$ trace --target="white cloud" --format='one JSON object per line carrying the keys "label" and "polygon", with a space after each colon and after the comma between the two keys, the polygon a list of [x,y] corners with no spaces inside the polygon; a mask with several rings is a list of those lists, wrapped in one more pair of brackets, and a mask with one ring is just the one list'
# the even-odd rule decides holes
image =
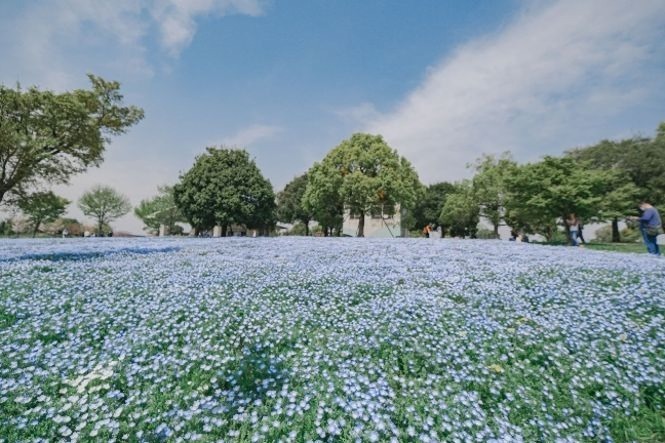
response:
{"label": "white cloud", "polygon": [[375,106],[375,105],[369,102],[363,102],[358,105],[335,110],[332,112],[343,120],[355,125],[360,122],[364,122],[371,121],[380,117],[381,115]]}
{"label": "white cloud", "polygon": [[[262,0],[116,0],[110,1],[88,0],[53,0],[28,5],[11,16],[0,17],[0,41],[4,41],[0,53],[4,63],[0,71],[0,82],[11,83],[17,81],[57,89],[66,89],[81,85],[80,72],[106,70],[117,71],[124,77],[151,77],[154,71],[145,58],[149,41],[156,38],[164,51],[172,56],[178,56],[183,49],[190,44],[196,32],[196,20],[204,16],[220,17],[231,14],[242,14],[256,16],[262,13]],[[154,28],[159,31],[159,36],[152,36]]]}
{"label": "white cloud", "polygon": [[196,30],[196,19],[200,16],[212,15],[221,16],[231,14],[239,14],[257,16],[262,14],[262,7],[259,0],[156,0],[151,13],[160,27],[162,44],[172,55],[177,56],[183,48],[190,44]]}
{"label": "white cloud", "polygon": [[662,94],[665,83],[663,42],[665,37],[665,3],[659,0],[632,1],[628,0],[560,0],[522,13],[516,21],[500,32],[468,43],[428,71],[428,75],[420,87],[410,93],[394,111],[366,120],[365,131],[383,134],[389,143],[412,161],[425,182],[455,179],[468,175],[464,165],[484,152],[501,152],[510,148],[520,160],[531,160],[549,151],[560,151],[578,144],[590,143],[612,135],[604,125],[606,121],[637,106],[642,100],[655,93]]}
{"label": "white cloud", "polygon": [[233,147],[248,147],[260,141],[273,137],[283,131],[282,128],[277,126],[265,125],[256,124],[242,129],[235,134],[224,138],[220,141],[222,145]]}

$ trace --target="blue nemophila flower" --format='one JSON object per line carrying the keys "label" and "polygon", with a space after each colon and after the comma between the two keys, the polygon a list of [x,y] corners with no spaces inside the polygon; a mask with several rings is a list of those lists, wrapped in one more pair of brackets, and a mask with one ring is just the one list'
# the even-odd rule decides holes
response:
{"label": "blue nemophila flower", "polygon": [[662,411],[665,386],[665,302],[662,289],[665,278],[663,264],[648,257],[489,242],[272,238],[215,241],[155,239],[39,242],[22,240],[0,244],[0,404],[12,411],[0,421],[0,434],[13,435],[15,440],[47,440],[56,435],[71,439],[140,440],[300,441],[416,439],[426,441],[576,441],[586,438],[610,441],[614,416],[637,417],[646,406]]}

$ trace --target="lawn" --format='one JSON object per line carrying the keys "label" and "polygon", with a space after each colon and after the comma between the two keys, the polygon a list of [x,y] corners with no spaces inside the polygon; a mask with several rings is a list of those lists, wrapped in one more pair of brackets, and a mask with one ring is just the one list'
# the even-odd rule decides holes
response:
{"label": "lawn", "polygon": [[642,243],[602,243],[590,242],[585,245],[586,248],[597,250],[603,250],[616,252],[633,253],[647,253],[646,246]]}
{"label": "lawn", "polygon": [[378,240],[345,238],[233,238],[225,239],[98,239],[8,240],[0,242],[0,441],[312,441],[620,441],[665,441],[665,261],[650,256],[495,241],[403,239]]}

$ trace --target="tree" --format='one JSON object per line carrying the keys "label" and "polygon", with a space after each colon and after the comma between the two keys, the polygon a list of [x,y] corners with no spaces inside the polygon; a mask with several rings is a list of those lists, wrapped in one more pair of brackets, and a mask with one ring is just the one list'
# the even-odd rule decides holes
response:
{"label": "tree", "polygon": [[475,201],[480,205],[480,215],[489,220],[493,227],[494,235],[497,239],[499,235],[498,228],[503,218],[506,195],[506,177],[509,177],[514,171],[517,165],[512,159],[510,153],[506,152],[498,158],[492,155],[484,155],[476,161],[474,165],[476,172],[472,182]]}
{"label": "tree", "polygon": [[61,93],[42,91],[34,87],[24,91],[19,88],[11,89],[0,85],[0,204],[26,193],[28,188],[38,184],[51,183],[67,183],[71,175],[85,171],[90,166],[97,166],[102,162],[104,150],[110,136],[121,134],[143,118],[143,110],[133,106],[122,106],[123,96],[119,93],[119,82],[107,81],[93,75],[88,75],[92,85],[92,90],[77,90]]}
{"label": "tree", "polygon": [[174,195],[175,203],[193,227],[197,230],[206,230],[218,225],[222,227],[222,236],[226,236],[228,228],[231,224],[241,224],[251,228],[270,229],[274,224],[275,196],[270,182],[264,178],[259,169],[245,150],[209,147],[204,154],[197,157],[192,168],[180,177],[180,182],[174,186]]}
{"label": "tree", "polygon": [[142,220],[148,230],[154,234],[158,234],[161,226],[165,227],[167,233],[174,234],[177,230],[176,224],[179,222],[186,222],[186,219],[175,203],[173,187],[163,186],[158,188],[158,195],[150,199],[142,200],[134,210],[135,215]]}
{"label": "tree", "polygon": [[[554,234],[557,219],[565,220],[571,212],[584,220],[604,218],[604,201],[614,189],[619,179],[616,171],[592,169],[589,164],[575,160],[568,156],[559,158],[546,156],[542,161],[523,165],[515,169],[514,173],[506,179],[508,194],[506,205],[508,218],[521,224],[551,240]],[[566,235],[569,227],[565,225]]]}
{"label": "tree", "polygon": [[97,223],[97,233],[101,235],[104,233],[104,226],[121,217],[128,213],[131,209],[131,205],[128,198],[114,190],[112,187],[98,185],[94,187],[89,191],[83,194],[78,203],[78,206],[85,215],[96,219]]}
{"label": "tree", "polygon": [[393,208],[399,204],[403,210],[412,208],[420,194],[421,188],[416,172],[408,161],[387,145],[381,136],[357,133],[330,151],[320,164],[315,166],[305,194],[311,208],[321,209],[336,200],[341,201],[344,207],[359,217],[358,237],[364,236],[364,221],[366,213],[385,208]]}
{"label": "tree", "polygon": [[640,199],[648,199],[657,205],[665,202],[665,122],[659,126],[656,137],[652,139],[640,137],[616,141],[604,140],[595,145],[568,151],[566,155],[578,161],[584,162],[596,169],[613,170],[617,173],[616,189],[605,199],[606,213],[611,216],[612,226],[612,241],[617,242],[621,241],[618,222],[620,217],[633,213],[636,209],[636,202]]}
{"label": "tree", "polygon": [[439,216],[448,196],[455,191],[456,188],[454,184],[447,182],[441,182],[427,186],[424,190],[423,195],[416,203],[413,209],[410,229],[420,229],[429,224],[439,225]]}
{"label": "tree", "polygon": [[309,236],[309,223],[313,217],[312,212],[308,211],[303,202],[303,197],[306,190],[308,179],[307,172],[295,178],[285,186],[284,190],[277,194],[277,206],[276,215],[278,220],[289,223],[293,223],[299,220],[304,226],[305,236]]}
{"label": "tree", "polygon": [[444,234],[444,230],[449,227],[451,235],[456,236],[475,238],[480,212],[478,203],[475,201],[472,183],[468,181],[464,181],[454,185],[455,189],[452,193],[448,194],[439,216],[439,222],[442,227],[442,237]]}
{"label": "tree", "polygon": [[302,204],[305,211],[311,213],[321,228],[324,236],[341,235],[343,223],[344,202],[341,194],[338,189],[341,184],[340,176],[321,163],[315,163],[307,174],[308,182],[305,192],[302,198]]}
{"label": "tree", "polygon": [[29,220],[33,229],[32,236],[35,237],[42,223],[48,223],[54,221],[59,217],[64,214],[66,207],[71,202],[62,197],[57,196],[52,191],[42,192],[34,193],[19,200],[18,205],[19,209],[24,213]]}

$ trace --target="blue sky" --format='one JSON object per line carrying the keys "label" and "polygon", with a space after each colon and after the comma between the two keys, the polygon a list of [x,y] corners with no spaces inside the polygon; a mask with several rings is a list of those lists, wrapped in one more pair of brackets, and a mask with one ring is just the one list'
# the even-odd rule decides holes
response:
{"label": "blue sky", "polygon": [[[129,196],[134,204],[155,194],[158,185],[174,183],[208,145],[246,147],[277,191],[356,130],[382,134],[391,146],[412,161],[424,183],[469,177],[466,165],[481,154],[511,150],[518,161],[527,161],[605,139],[652,134],[665,116],[665,5],[662,0],[496,0],[492,1],[394,0],[115,0],[30,0],[0,2],[0,83],[30,85],[60,90],[87,86],[87,71],[121,82],[127,103],[139,105],[147,111],[145,120],[109,145],[103,165],[74,178],[71,185],[56,190],[73,201],[92,184],[108,184]],[[115,223],[115,229],[141,232],[141,223],[130,214]],[[83,219],[73,203],[69,214]]]}

